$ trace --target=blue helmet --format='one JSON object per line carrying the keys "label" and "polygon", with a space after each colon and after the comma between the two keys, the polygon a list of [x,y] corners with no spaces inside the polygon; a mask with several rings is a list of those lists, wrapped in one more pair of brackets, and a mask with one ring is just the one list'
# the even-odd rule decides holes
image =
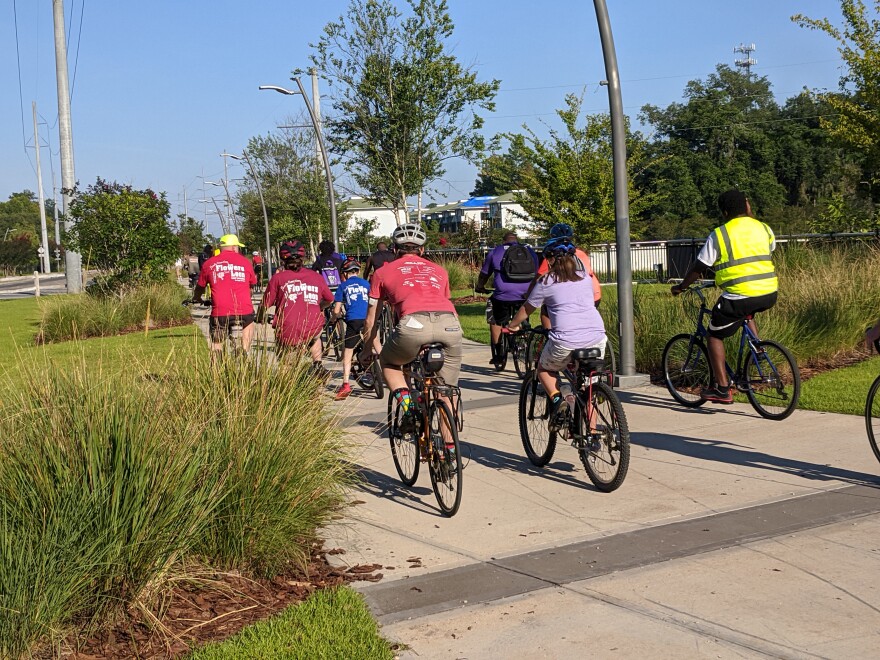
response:
{"label": "blue helmet", "polygon": [[571,239],[574,235],[573,229],[568,223],[556,223],[550,230],[550,239],[567,238]]}
{"label": "blue helmet", "polygon": [[563,237],[550,238],[544,246],[543,251],[545,257],[554,256],[558,256],[575,253],[575,245],[573,241],[570,237],[562,236]]}

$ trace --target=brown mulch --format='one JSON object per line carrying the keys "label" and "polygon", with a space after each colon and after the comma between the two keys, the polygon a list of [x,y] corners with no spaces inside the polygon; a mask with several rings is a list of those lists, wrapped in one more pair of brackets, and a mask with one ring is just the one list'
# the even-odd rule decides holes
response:
{"label": "brown mulch", "polygon": [[[78,660],[119,659],[124,658],[163,659],[181,657],[194,646],[225,639],[240,631],[245,626],[268,617],[295,603],[303,601],[318,589],[335,587],[356,581],[378,581],[384,576],[376,571],[383,568],[378,564],[335,567],[328,563],[326,556],[344,554],[342,549],[324,550],[319,542],[313,545],[310,562],[304,571],[293,570],[272,579],[249,579],[234,573],[217,574],[202,578],[182,581],[165,598],[160,612],[151,612],[161,620],[161,626],[147,621],[150,615],[130,609],[119,622],[84,641],[67,640],[69,650],[62,657]],[[36,654],[38,658],[55,657],[47,648],[45,653]]]}
{"label": "brown mulch", "polygon": [[452,300],[453,304],[458,305],[463,304],[478,303],[482,303],[487,302],[488,296],[482,295],[471,295],[453,299]]}

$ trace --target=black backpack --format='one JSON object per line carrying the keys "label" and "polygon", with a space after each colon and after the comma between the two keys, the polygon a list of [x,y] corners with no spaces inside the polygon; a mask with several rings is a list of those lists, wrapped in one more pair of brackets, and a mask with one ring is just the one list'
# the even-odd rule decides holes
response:
{"label": "black backpack", "polygon": [[502,275],[507,281],[514,282],[531,282],[534,278],[536,274],[536,270],[535,261],[530,252],[526,247],[518,243],[513,243],[506,249],[502,259],[500,268]]}

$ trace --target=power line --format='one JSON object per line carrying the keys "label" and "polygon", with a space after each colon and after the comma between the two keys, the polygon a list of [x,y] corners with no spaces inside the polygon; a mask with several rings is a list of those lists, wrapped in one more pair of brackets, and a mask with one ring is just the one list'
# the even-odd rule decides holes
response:
{"label": "power line", "polygon": [[13,0],[14,24],[15,28],[16,48],[18,75],[18,82],[20,101],[20,109],[23,144],[25,149],[25,153],[27,153],[26,149],[27,141],[24,122],[23,97],[21,73],[20,54],[16,0]]}
{"label": "power line", "polygon": [[70,93],[71,101],[73,97],[75,89],[76,77],[78,65],[78,58],[80,49],[84,10],[84,4],[85,0],[81,0],[80,22],[79,25],[74,70]]}

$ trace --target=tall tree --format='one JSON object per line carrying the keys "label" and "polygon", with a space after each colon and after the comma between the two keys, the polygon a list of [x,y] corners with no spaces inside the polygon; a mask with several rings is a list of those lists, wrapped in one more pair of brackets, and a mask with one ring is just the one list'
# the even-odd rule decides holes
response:
{"label": "tall tree", "polygon": [[476,163],[486,146],[480,131],[483,122],[476,109],[493,110],[498,81],[479,82],[475,72],[459,63],[449,49],[454,28],[445,0],[406,0],[410,13],[405,16],[388,0],[352,0],[346,15],[326,25],[310,59],[322,76],[330,82],[334,116],[328,123],[331,150],[343,157],[346,169],[372,202],[391,205],[399,214],[407,209],[407,198],[420,193],[445,173],[445,160],[460,157]]}
{"label": "tall tree", "polygon": [[523,188],[528,177],[532,175],[532,163],[528,161],[526,155],[509,150],[504,154],[493,153],[483,160],[474,189],[470,194],[474,196],[499,195]]}
{"label": "tall tree", "polygon": [[827,93],[820,95],[833,111],[822,118],[822,123],[834,136],[864,152],[874,172],[880,163],[880,1],[875,0],[870,11],[863,0],[840,0],[844,23],[843,27],[834,26],[828,18],[815,19],[799,14],[791,19],[803,27],[824,32],[838,43],[838,50],[846,64],[845,73],[840,77],[838,93]]}

